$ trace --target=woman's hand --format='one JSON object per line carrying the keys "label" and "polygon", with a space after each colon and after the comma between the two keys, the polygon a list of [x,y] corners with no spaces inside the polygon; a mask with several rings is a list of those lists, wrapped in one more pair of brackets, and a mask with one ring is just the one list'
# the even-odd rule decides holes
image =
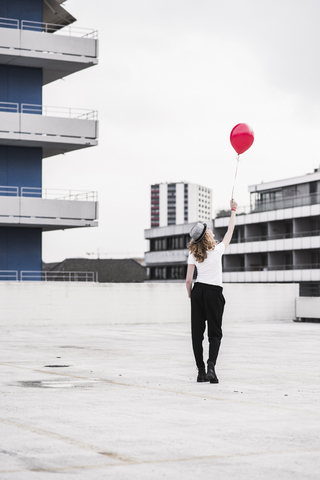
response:
{"label": "woman's hand", "polygon": [[231,199],[230,202],[230,206],[231,210],[233,209],[237,209],[238,205],[236,201],[233,199]]}

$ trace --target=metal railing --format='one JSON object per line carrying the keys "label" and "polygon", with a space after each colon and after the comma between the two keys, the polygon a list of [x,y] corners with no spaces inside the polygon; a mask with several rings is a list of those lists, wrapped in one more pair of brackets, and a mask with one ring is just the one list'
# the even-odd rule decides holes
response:
{"label": "metal railing", "polygon": [[98,201],[98,195],[96,191],[78,191],[57,189],[53,189],[29,187],[21,187],[21,197],[36,198],[48,199],[57,200],[80,201]]}
{"label": "metal railing", "polygon": [[19,20],[15,19],[6,18],[0,17],[0,28],[4,28],[19,29]]}
{"label": "metal railing", "polygon": [[1,186],[0,187],[0,196],[11,196],[16,197],[20,196],[26,198],[33,198],[46,199],[57,200],[80,201],[98,201],[98,196],[97,191],[72,190],[54,189],[31,187],[2,186]]}
{"label": "metal railing", "polygon": [[18,272],[13,270],[0,270],[0,281],[18,281]]}
{"label": "metal railing", "polygon": [[94,120],[98,120],[98,112],[95,110],[72,108],[73,107],[61,107],[47,106],[35,104],[26,104],[22,103],[19,107],[19,103],[5,102],[0,102],[0,112],[5,113],[12,113],[33,114],[54,117],[66,118],[75,119]]}
{"label": "metal railing", "polygon": [[250,210],[250,213],[258,213],[266,211],[284,209],[289,208],[300,207],[310,205],[320,204],[320,193],[310,193],[310,194],[287,197],[266,201],[256,199]]}
{"label": "metal railing", "polygon": [[12,196],[17,197],[19,194],[19,187],[11,186],[0,186],[0,196]]}
{"label": "metal railing", "polygon": [[98,30],[93,29],[78,27],[55,24],[23,20],[21,22],[21,30],[30,31],[35,31],[45,33],[52,33],[77,37],[98,39]]}
{"label": "metal railing", "polygon": [[[229,209],[225,209],[227,210],[216,210],[215,213],[215,218],[217,218],[230,217],[231,213],[231,210]],[[237,216],[246,214],[251,213],[250,206],[239,206],[237,209]]]}
{"label": "metal railing", "polygon": [[[320,193],[310,193],[312,194],[300,195],[296,196],[288,197],[267,201],[255,199],[254,203],[250,206],[242,206],[237,208],[237,216],[240,215],[254,213],[259,213],[267,211],[298,207],[320,204]],[[230,210],[217,210],[215,213],[215,218],[220,218],[229,217],[231,212]]]}
{"label": "metal railing", "polygon": [[6,102],[0,102],[0,112],[7,113],[18,113],[19,111],[19,105],[18,103]]}
{"label": "metal railing", "polygon": [[21,271],[20,281],[53,281],[76,282],[98,282],[98,272],[90,272],[68,271]]}
{"label": "metal railing", "polygon": [[97,120],[98,118],[98,112],[95,110],[82,109],[66,107],[58,107],[46,106],[34,104],[21,104],[21,113],[26,114],[34,114],[46,116],[57,117],[70,118],[74,119]]}
{"label": "metal railing", "polygon": [[0,28],[4,28],[19,29],[26,31],[32,31],[44,33],[58,34],[84,38],[98,39],[98,31],[94,29],[78,27],[47,23],[24,20],[12,19],[8,18],[0,17]]}

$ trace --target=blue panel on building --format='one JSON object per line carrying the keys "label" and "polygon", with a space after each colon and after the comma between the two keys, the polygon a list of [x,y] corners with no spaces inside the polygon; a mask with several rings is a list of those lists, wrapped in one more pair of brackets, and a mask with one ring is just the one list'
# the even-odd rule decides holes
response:
{"label": "blue panel on building", "polygon": [[42,22],[43,16],[43,0],[0,0],[0,17],[7,18],[22,20],[26,20],[38,22]]}
{"label": "blue panel on building", "polygon": [[0,227],[0,270],[14,270],[19,272],[23,270],[40,271],[42,270],[41,254],[41,238],[42,230],[38,228],[22,228]]}
{"label": "blue panel on building", "polygon": [[0,186],[32,187],[41,188],[42,184],[42,148],[28,148],[20,147],[0,146]]}
{"label": "blue panel on building", "polygon": [[42,69],[25,67],[19,67],[3,65],[0,65],[0,102],[7,102],[18,103],[20,107],[22,103],[40,105],[42,104]]}

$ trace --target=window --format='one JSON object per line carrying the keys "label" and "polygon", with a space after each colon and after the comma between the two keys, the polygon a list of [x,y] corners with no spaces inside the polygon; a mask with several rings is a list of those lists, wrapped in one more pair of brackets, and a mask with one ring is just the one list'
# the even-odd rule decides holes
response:
{"label": "window", "polygon": [[150,270],[150,275],[151,279],[156,280],[165,280],[167,277],[166,267],[151,267]]}
{"label": "window", "polygon": [[319,182],[314,181],[316,182],[310,182],[309,186],[309,190],[310,194],[314,194],[317,193],[317,185],[318,187],[317,183]]}
{"label": "window", "polygon": [[293,230],[293,221],[291,220],[287,221],[286,221],[285,225],[285,229],[286,237],[288,237],[292,236]]}
{"label": "window", "polygon": [[293,261],[293,252],[287,252],[285,255],[285,266],[287,267],[291,267],[292,269]]}
{"label": "window", "polygon": [[295,185],[293,186],[284,187],[282,191],[283,193],[283,197],[285,198],[290,197],[294,197],[296,195],[297,191],[297,186]]}

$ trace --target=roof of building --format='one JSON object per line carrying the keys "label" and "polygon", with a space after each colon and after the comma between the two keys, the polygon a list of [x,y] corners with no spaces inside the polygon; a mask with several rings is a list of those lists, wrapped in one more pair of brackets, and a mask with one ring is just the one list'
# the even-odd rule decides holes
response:
{"label": "roof of building", "polygon": [[66,0],[43,0],[43,22],[46,23],[62,26],[70,25],[72,23],[76,21],[76,18],[74,17],[68,12],[61,5]]}
{"label": "roof of building", "polygon": [[317,168],[311,173],[301,176],[295,177],[274,181],[253,185],[249,186],[248,189],[250,193],[263,191],[278,188],[306,183],[320,180],[320,168]]}
{"label": "roof of building", "polygon": [[146,280],[146,270],[140,263],[133,259],[96,259],[74,258],[70,258],[58,263],[43,263],[43,271],[66,271],[89,272],[98,272],[98,281],[101,283],[110,283],[115,282],[120,283],[143,282]]}

